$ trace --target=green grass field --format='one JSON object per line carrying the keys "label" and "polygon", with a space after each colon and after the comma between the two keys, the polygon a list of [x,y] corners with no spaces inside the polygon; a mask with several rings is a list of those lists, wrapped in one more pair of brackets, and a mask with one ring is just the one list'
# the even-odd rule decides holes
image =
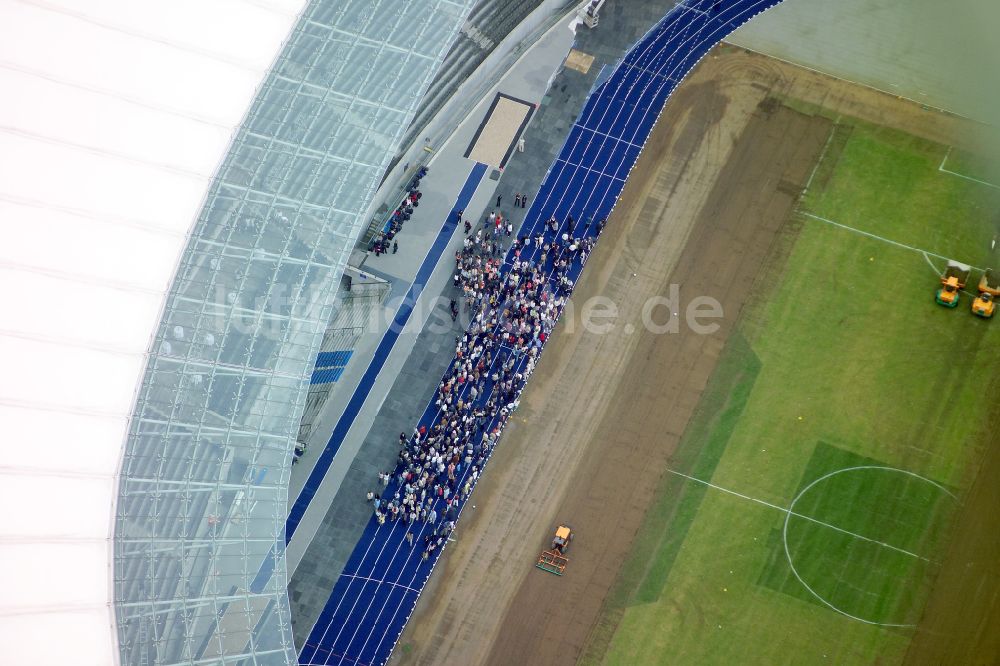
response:
{"label": "green grass field", "polygon": [[938,170],[948,148],[884,128],[842,118],[788,235],[787,260],[775,262],[768,292],[756,293],[727,347],[676,456],[585,651],[584,663],[635,664],[853,664],[898,662],[907,647],[947,540],[948,526],[982,445],[990,380],[1000,369],[1000,324],[972,317],[966,295],[956,311],[935,305],[936,272],[948,257],[987,267],[1000,192]]}

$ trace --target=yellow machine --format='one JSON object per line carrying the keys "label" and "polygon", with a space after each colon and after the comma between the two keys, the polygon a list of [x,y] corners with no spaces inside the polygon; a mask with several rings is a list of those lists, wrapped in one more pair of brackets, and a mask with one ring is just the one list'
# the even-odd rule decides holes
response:
{"label": "yellow machine", "polygon": [[944,274],[941,278],[942,287],[936,291],[936,302],[946,307],[953,308],[957,306],[960,299],[961,290],[965,287],[971,269],[969,266],[953,261],[949,261]]}
{"label": "yellow machine", "polygon": [[572,529],[566,525],[560,525],[556,530],[550,549],[542,552],[535,566],[547,572],[562,576],[568,563],[568,558],[565,557],[565,553],[573,537]]}
{"label": "yellow machine", "polygon": [[976,315],[985,318],[991,318],[995,311],[995,298],[1000,295],[1000,283],[993,278],[991,269],[987,269],[981,278],[978,287],[979,294],[972,303],[972,312]]}

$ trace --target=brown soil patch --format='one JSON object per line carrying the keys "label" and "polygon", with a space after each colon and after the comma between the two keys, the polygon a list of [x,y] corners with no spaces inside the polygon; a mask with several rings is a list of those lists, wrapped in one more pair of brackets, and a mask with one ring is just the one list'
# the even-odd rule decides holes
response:
{"label": "brown soil patch", "polygon": [[[995,410],[986,436],[982,462],[962,503],[950,542],[925,610],[903,663],[915,666],[977,665],[1000,664],[1000,575],[1000,532],[998,524],[1000,501],[1000,447],[995,434],[1000,426],[1000,411]],[[1000,377],[987,389],[992,396],[1000,393]]]}
{"label": "brown soil patch", "polygon": [[582,52],[575,49],[571,49],[564,63],[565,67],[587,74],[594,60],[594,56]]}
{"label": "brown soil patch", "polygon": [[469,159],[491,165],[500,168],[511,145],[516,138],[522,124],[532,109],[529,104],[498,94],[488,117],[467,153]]}

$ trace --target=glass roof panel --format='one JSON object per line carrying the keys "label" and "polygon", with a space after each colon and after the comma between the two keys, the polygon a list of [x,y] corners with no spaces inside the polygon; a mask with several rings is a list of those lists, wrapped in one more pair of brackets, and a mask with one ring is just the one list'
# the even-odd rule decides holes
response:
{"label": "glass roof panel", "polygon": [[313,365],[343,268],[379,179],[474,0],[401,3],[396,0],[313,0],[306,8],[254,100],[211,185],[171,289],[136,402],[119,486],[115,536],[115,601],[122,663],[295,663],[287,597],[283,534],[291,453]]}

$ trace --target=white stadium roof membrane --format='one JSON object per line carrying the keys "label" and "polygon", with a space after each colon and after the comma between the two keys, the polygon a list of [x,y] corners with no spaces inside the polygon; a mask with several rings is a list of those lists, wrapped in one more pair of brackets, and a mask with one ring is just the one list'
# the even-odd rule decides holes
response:
{"label": "white stadium roof membrane", "polygon": [[0,6],[0,210],[5,227],[0,250],[0,292],[7,306],[0,316],[0,434],[0,499],[8,509],[0,526],[0,565],[6,573],[0,603],[0,664],[293,663],[283,546],[291,446],[338,279],[378,181],[474,0],[233,0],[201,1],[9,0]]}
{"label": "white stadium roof membrane", "polygon": [[306,2],[302,0],[148,0],[139,4],[125,0],[10,0],[0,5],[0,214],[4,226],[0,249],[0,359],[4,368],[0,385],[0,504],[6,508],[0,527],[0,567],[4,572],[0,608],[0,662],[15,664],[112,664],[119,660],[113,608],[111,546],[118,468],[138,384],[166,295],[211,180],[257,90]]}

